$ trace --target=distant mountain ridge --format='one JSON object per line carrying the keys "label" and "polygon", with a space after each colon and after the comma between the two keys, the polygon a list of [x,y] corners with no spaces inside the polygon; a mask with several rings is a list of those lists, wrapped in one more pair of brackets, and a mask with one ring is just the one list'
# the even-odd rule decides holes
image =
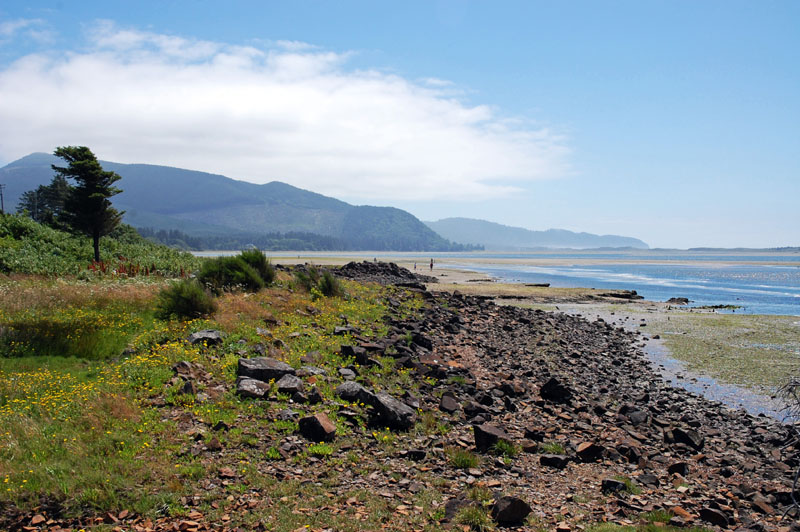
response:
{"label": "distant mountain ridge", "polygon": [[[123,177],[117,184],[124,191],[111,199],[115,207],[126,211],[124,221],[136,227],[158,230],[177,230],[192,236],[214,237],[217,242],[228,237],[234,242],[246,242],[258,235],[270,233],[301,233],[329,237],[340,249],[361,250],[434,251],[457,251],[464,248],[448,242],[408,212],[389,207],[355,206],[342,201],[276,181],[260,185],[236,180],[220,175],[171,167],[143,164],[123,164],[101,160],[102,168],[119,173]],[[0,183],[6,183],[5,200],[6,210],[14,212],[22,193],[50,183],[53,176],[52,164],[64,164],[51,154],[34,153],[11,163],[0,170]]]}
{"label": "distant mountain ridge", "polygon": [[482,245],[487,250],[503,251],[512,250],[527,250],[547,248],[593,249],[600,248],[623,248],[650,249],[646,243],[636,238],[613,235],[599,235],[582,232],[578,233],[561,229],[551,229],[544,231],[535,231],[517,227],[513,227],[482,220],[467,218],[447,218],[433,222],[425,222],[427,226],[446,239],[463,244]]}

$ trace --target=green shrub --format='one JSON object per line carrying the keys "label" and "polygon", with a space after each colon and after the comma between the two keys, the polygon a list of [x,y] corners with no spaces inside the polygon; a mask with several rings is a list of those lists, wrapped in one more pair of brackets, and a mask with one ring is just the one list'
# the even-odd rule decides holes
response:
{"label": "green shrub", "polygon": [[275,278],[275,269],[260,249],[252,248],[241,252],[240,257],[256,271],[267,286],[271,285]]}
{"label": "green shrub", "polygon": [[318,288],[323,295],[327,297],[341,297],[344,292],[340,281],[329,272],[325,271],[318,283]]}
{"label": "green shrub", "polygon": [[203,265],[197,279],[216,294],[226,291],[239,289],[256,292],[264,288],[264,281],[255,269],[239,256],[232,257],[220,257],[206,261]]}
{"label": "green shrub", "polygon": [[309,266],[306,270],[297,270],[294,274],[295,284],[300,288],[310,293],[318,284],[320,277],[319,271],[313,266]]}
{"label": "green shrub", "polygon": [[156,305],[156,317],[165,320],[174,317],[181,319],[193,319],[212,314],[216,311],[216,304],[211,295],[196,280],[183,280],[164,289],[159,293]]}
{"label": "green shrub", "polygon": [[552,454],[563,455],[565,452],[563,445],[557,442],[552,441],[541,444],[539,448],[539,452],[546,454]]}

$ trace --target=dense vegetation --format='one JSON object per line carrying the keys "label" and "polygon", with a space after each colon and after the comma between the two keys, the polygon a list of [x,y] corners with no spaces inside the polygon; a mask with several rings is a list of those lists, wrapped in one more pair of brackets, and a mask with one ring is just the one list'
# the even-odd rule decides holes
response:
{"label": "dense vegetation", "polygon": [[0,214],[0,273],[16,273],[46,275],[110,274],[115,272],[122,275],[177,275],[198,269],[200,260],[187,253],[177,251],[144,239],[131,227],[123,224],[110,234],[101,239],[101,263],[93,263],[92,241],[38,223],[24,215]]}

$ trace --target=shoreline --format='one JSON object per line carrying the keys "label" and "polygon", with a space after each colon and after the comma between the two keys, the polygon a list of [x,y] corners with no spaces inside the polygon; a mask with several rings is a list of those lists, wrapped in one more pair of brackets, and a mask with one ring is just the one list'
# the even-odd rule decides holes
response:
{"label": "shoreline", "polygon": [[[454,292],[491,298],[495,303],[577,315],[591,321],[598,319],[642,334],[641,347],[663,378],[685,389],[723,403],[732,408],[744,408],[755,415],[762,413],[781,421],[784,403],[774,397],[775,390],[791,376],[800,374],[800,319],[795,316],[724,313],[713,310],[679,306],[662,302],[630,299],[624,290],[532,286],[519,283],[503,283],[487,274],[451,265],[450,260],[438,259],[432,272],[425,261],[417,261],[415,270],[413,258],[376,256],[377,260],[388,260],[415,273],[435,276],[439,282],[426,284],[431,292]],[[357,258],[338,255],[301,256],[295,257],[274,257],[277,264],[293,264],[309,262],[321,265],[343,265]]]}
{"label": "shoreline", "polygon": [[[494,303],[519,306],[579,316],[591,321],[602,320],[616,326],[641,334],[642,341],[640,346],[657,371],[665,381],[724,404],[732,408],[743,408],[754,415],[764,414],[781,421],[784,417],[785,403],[774,396],[774,390],[783,380],[800,372],[800,362],[795,362],[777,372],[765,375],[756,368],[743,362],[740,368],[729,367],[723,372],[720,367],[730,358],[736,358],[737,353],[725,349],[729,334],[723,323],[727,320],[742,322],[749,327],[758,322],[781,322],[790,326],[796,322],[797,333],[800,334],[800,321],[796,317],[747,314],[726,314],[716,312],[712,309],[698,309],[645,300],[629,300],[607,296],[615,291],[584,288],[531,287],[514,283],[500,283],[487,275],[476,272],[441,268],[438,284],[427,284],[430,291],[457,291],[470,295],[495,296]],[[700,361],[686,352],[693,340],[702,345],[711,343],[719,351],[717,360]],[[775,351],[774,346],[764,338],[765,342],[756,342],[770,347],[752,350],[751,358],[772,354],[758,351]],[[800,342],[795,346],[790,345],[788,354],[800,357]],[[753,374],[757,372],[770,378],[755,379]],[[679,324],[681,328],[676,331],[669,330]]]}

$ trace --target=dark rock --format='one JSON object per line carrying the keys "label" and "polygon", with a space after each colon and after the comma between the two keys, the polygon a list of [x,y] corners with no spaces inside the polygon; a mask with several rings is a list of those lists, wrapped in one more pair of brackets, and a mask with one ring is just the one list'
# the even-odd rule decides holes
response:
{"label": "dark rock", "polygon": [[670,475],[674,474],[678,474],[686,478],[689,474],[689,467],[688,463],[684,462],[679,462],[670,465],[667,470]]}
{"label": "dark rock", "polygon": [[558,403],[564,403],[569,402],[572,397],[572,393],[571,390],[559,382],[555,377],[551,377],[540,389],[540,396],[544,399]]}
{"label": "dark rock", "polygon": [[578,459],[583,462],[594,462],[601,459],[605,450],[606,449],[602,446],[592,442],[584,442],[578,445],[576,452]]}
{"label": "dark rock", "polygon": [[223,334],[217,330],[212,330],[203,330],[195,332],[188,336],[186,340],[192,345],[203,343],[206,345],[212,346],[221,344],[223,340]]}
{"label": "dark rock", "polygon": [[309,440],[316,442],[330,441],[334,440],[336,433],[336,427],[324,413],[318,413],[314,415],[305,417],[299,420],[299,433]]}
{"label": "dark rock", "polygon": [[699,517],[703,520],[717,526],[725,528],[729,525],[729,520],[725,513],[720,510],[715,509],[706,507],[701,509],[699,513]]}
{"label": "dark rock", "polygon": [[451,414],[458,411],[460,407],[459,403],[455,398],[453,394],[449,393],[445,393],[441,398],[439,406],[439,409],[447,413]]}
{"label": "dark rock", "polygon": [[373,397],[371,404],[375,411],[373,422],[398,430],[406,430],[412,427],[416,421],[416,412],[409,406],[388,394],[384,393],[377,393]]}
{"label": "dark rock", "polygon": [[479,452],[485,452],[491,449],[498,441],[502,440],[511,443],[511,438],[507,433],[498,427],[487,424],[483,424],[479,425],[473,425],[474,437],[476,448]]}
{"label": "dark rock", "polygon": [[604,493],[615,493],[625,491],[627,487],[625,483],[619,480],[607,478],[601,481],[601,491]]}
{"label": "dark rock", "polygon": [[554,468],[559,469],[564,469],[568,465],[569,461],[568,457],[564,455],[546,454],[541,454],[539,461],[542,466]]}
{"label": "dark rock", "polygon": [[304,387],[303,382],[299,377],[291,374],[286,374],[277,381],[276,385],[278,392],[292,395],[303,391]]}
{"label": "dark rock", "polygon": [[248,377],[266,382],[273,380],[277,381],[285,375],[290,374],[295,375],[295,370],[284,362],[272,358],[264,357],[255,357],[253,358],[240,358],[238,361],[237,375],[245,377]]}
{"label": "dark rock", "polygon": [[503,496],[492,505],[491,514],[494,520],[501,525],[514,525],[521,524],[532,511],[531,507],[524,501],[518,497],[510,496]]}
{"label": "dark rock", "polygon": [[373,393],[369,391],[360,384],[353,381],[348,381],[339,385],[335,390],[335,394],[343,400],[353,403],[363,403],[368,405],[372,405],[375,397]]}
{"label": "dark rock", "polygon": [[367,354],[367,350],[363,347],[348,345],[342,345],[340,349],[341,354],[344,359],[354,358],[356,364],[365,365],[369,365],[369,360]]}
{"label": "dark rock", "polygon": [[265,382],[247,377],[239,377],[236,382],[236,393],[242,397],[257,398],[262,398],[269,393],[270,386]]}
{"label": "dark rock", "polygon": [[704,443],[704,438],[694,430],[690,429],[685,430],[680,428],[674,428],[670,431],[665,432],[665,438],[668,443],[670,443],[668,434],[671,434],[671,440],[675,443],[687,445],[698,451],[703,449]]}
{"label": "dark rock", "polygon": [[658,477],[652,474],[645,473],[637,477],[637,482],[643,485],[653,487],[659,487],[660,483]]}

